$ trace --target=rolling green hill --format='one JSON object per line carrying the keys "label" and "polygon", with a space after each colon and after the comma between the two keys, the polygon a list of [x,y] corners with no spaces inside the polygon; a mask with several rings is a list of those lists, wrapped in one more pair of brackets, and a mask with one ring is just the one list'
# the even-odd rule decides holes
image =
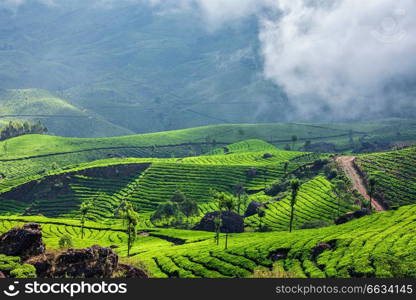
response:
{"label": "rolling green hill", "polygon": [[[113,5],[112,9],[89,4],[91,2],[73,0],[56,6],[44,6],[37,3],[29,2],[14,13],[2,9],[0,14],[0,88],[6,89],[27,88],[40,88],[48,90],[117,126],[139,133],[152,132],[222,123],[236,123],[275,122],[289,118],[290,107],[281,88],[259,75],[262,71],[261,60],[258,54],[257,24],[255,20],[213,31],[208,30],[199,17],[189,12],[160,14],[149,6],[138,2]],[[55,131],[60,135],[78,136],[82,131]],[[110,26],[108,20],[118,20]],[[42,19],[33,17],[42,14]]]}
{"label": "rolling green hill", "polygon": [[338,124],[264,124],[218,125],[171,131],[107,138],[70,138],[41,135],[27,135],[0,142],[0,166],[3,174],[9,179],[43,173],[54,168],[60,168],[65,166],[114,157],[184,157],[205,154],[219,154],[224,153],[223,147],[233,143],[238,143],[230,146],[231,152],[274,149],[265,142],[250,142],[252,150],[237,142],[253,139],[259,139],[270,143],[282,149],[287,146],[292,147],[292,136],[296,135],[298,140],[295,144],[295,149],[302,148],[307,140],[318,146],[322,143],[332,143],[337,151],[349,151],[359,146],[366,145],[371,149],[378,147],[385,149],[391,147],[396,143],[408,143],[416,139],[416,124],[413,120],[391,119],[362,123]]}
{"label": "rolling green hill", "polygon": [[[274,150],[267,153],[273,157],[264,158],[265,152],[238,152],[234,154],[192,157],[180,159],[114,159],[99,161],[62,169],[51,170],[45,174],[40,174],[13,180],[7,180],[0,181],[1,200],[3,204],[2,213],[8,214],[10,209],[32,215],[42,214],[48,217],[77,217],[77,210],[82,201],[89,199],[96,199],[96,211],[89,217],[94,220],[101,220],[113,217],[114,209],[118,206],[121,199],[126,199],[134,203],[141,212],[151,212],[155,210],[158,204],[169,201],[177,190],[181,190],[190,198],[202,204],[210,201],[209,189],[231,193],[234,186],[240,183],[244,185],[248,191],[255,191],[263,189],[284,176],[284,163],[289,161],[288,172],[293,171],[301,165],[319,158],[319,155],[311,155],[301,152]],[[240,143],[251,149],[268,144],[255,140]],[[255,169],[255,174],[249,175],[249,171]]]}
{"label": "rolling green hill", "polygon": [[[66,127],[56,120],[48,120],[50,130],[58,135],[84,137],[122,135],[129,132],[144,133],[216,124],[259,123],[288,122],[301,118],[314,121],[332,121],[333,115],[322,107],[316,107],[321,113],[314,115],[297,114],[296,109],[282,88],[263,76],[264,69],[259,32],[259,24],[255,18],[247,18],[243,21],[208,29],[200,15],[189,10],[160,11],[144,3],[149,1],[126,1],[108,6],[92,5],[90,1],[73,0],[54,5],[43,5],[35,1],[25,1],[17,11],[0,10],[0,89],[28,89],[37,88],[46,90],[92,116],[99,126],[79,126],[69,120]],[[380,116],[413,117],[415,109],[411,102],[403,102],[407,109],[394,112],[387,107]]]}
{"label": "rolling green hill", "polygon": [[56,135],[63,135],[85,137],[95,137],[132,134],[132,131],[110,123],[101,117],[97,116],[75,106],[45,90],[35,89],[15,89],[11,90],[0,90],[0,117],[3,123],[9,120],[21,119],[24,120],[40,120],[49,130],[49,134]]}

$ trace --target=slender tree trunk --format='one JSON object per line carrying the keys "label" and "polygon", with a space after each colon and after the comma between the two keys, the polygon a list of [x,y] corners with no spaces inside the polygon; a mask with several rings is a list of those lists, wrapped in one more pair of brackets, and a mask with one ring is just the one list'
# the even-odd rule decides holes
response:
{"label": "slender tree trunk", "polygon": [[128,228],[127,232],[128,236],[128,252],[127,254],[129,254],[126,256],[130,257],[131,240],[131,233],[130,224],[128,224]]}
{"label": "slender tree trunk", "polygon": [[228,247],[228,233],[226,233],[225,238],[225,249],[229,248]]}
{"label": "slender tree trunk", "polygon": [[81,220],[81,239],[84,239],[84,224],[85,222],[84,215]]}
{"label": "slender tree trunk", "polygon": [[291,210],[290,221],[289,228],[289,232],[292,232],[293,221],[294,215],[294,206],[291,206]]}

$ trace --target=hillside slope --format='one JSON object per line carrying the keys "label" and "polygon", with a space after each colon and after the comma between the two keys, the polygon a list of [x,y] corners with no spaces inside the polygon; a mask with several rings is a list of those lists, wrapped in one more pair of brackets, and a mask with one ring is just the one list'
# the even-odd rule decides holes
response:
{"label": "hillside slope", "polygon": [[399,206],[411,204],[414,204],[416,200],[416,147],[409,148],[385,153],[379,153],[359,156],[357,160],[358,165],[364,172],[367,178],[371,176],[376,179],[375,196],[381,201],[390,206]]}
{"label": "hillside slope", "polygon": [[0,90],[0,117],[2,121],[19,119],[28,120],[40,120],[49,130],[49,134],[58,135],[84,137],[98,137],[112,135],[132,134],[133,132],[111,123],[98,116],[89,114],[86,110],[78,108],[64,100],[52,94],[45,90],[35,89],[29,89],[21,90],[16,89],[12,90]]}
{"label": "hillside slope", "polygon": [[[368,277],[396,278],[407,277],[415,277],[416,251],[416,223],[414,219],[416,205],[403,207],[397,210],[379,213],[340,225],[317,229],[297,230],[291,233],[285,232],[231,234],[229,238],[227,251],[224,247],[224,236],[221,234],[219,247],[213,241],[213,233],[185,230],[163,229],[148,229],[149,236],[144,235],[137,238],[132,249],[133,257],[129,260],[144,262],[153,277],[164,278],[169,277],[212,278],[249,277],[255,269],[278,266],[280,270],[288,271],[293,277],[327,277],[331,278]],[[81,240],[79,222],[65,219],[49,219],[42,217],[0,217],[0,232],[2,233],[26,222],[41,222],[44,233],[44,239],[48,249],[57,249],[60,237],[66,233],[73,237],[75,247],[87,247],[98,243],[105,246],[120,245],[116,251],[125,257],[127,235],[116,227],[112,229],[93,222],[87,222],[86,236]],[[179,245],[167,240],[182,241]]]}

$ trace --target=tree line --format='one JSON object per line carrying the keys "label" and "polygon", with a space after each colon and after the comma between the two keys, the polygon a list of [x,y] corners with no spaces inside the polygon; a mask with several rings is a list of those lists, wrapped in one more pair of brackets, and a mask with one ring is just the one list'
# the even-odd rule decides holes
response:
{"label": "tree line", "polygon": [[28,134],[44,134],[48,132],[48,130],[46,126],[45,126],[39,121],[32,123],[26,121],[22,122],[18,122],[10,121],[6,126],[0,129],[0,141],[6,140],[11,138],[20,136]]}

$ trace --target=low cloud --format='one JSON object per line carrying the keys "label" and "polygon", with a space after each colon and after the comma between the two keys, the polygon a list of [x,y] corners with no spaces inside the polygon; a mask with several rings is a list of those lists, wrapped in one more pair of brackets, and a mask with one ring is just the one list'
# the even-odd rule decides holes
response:
{"label": "low cloud", "polygon": [[[363,113],[389,111],[396,102],[405,105],[414,101],[407,88],[414,85],[398,85],[397,82],[412,82],[416,77],[416,57],[413,52],[416,47],[416,1],[412,0],[279,0],[111,0],[90,0],[93,4],[108,8],[123,4],[133,4],[138,3],[152,5],[160,14],[184,11],[192,11],[199,14],[209,30],[214,31],[225,24],[243,20],[247,17],[257,17],[259,24],[259,39],[261,46],[261,55],[264,62],[264,76],[284,88],[292,105],[297,107],[297,117],[314,118],[326,111],[337,118],[349,118],[360,117]],[[35,1],[48,5],[58,5],[61,0],[2,0],[2,5],[16,8],[27,1]],[[75,2],[80,0],[65,0],[65,3]]]}
{"label": "low cloud", "polygon": [[[352,118],[363,113],[382,111],[394,107],[396,98],[406,99],[406,91],[400,90],[386,94],[386,89],[394,90],[394,83],[397,79],[410,80],[416,76],[416,58],[414,51],[416,44],[416,2],[412,0],[398,1],[391,0],[363,1],[356,0],[324,1],[291,0],[279,3],[283,15],[277,19],[261,18],[260,40],[262,45],[262,54],[265,60],[264,70],[265,76],[285,88],[292,102],[301,114],[314,116],[322,113],[322,108],[341,118]],[[414,101],[411,97],[408,101]]]}

